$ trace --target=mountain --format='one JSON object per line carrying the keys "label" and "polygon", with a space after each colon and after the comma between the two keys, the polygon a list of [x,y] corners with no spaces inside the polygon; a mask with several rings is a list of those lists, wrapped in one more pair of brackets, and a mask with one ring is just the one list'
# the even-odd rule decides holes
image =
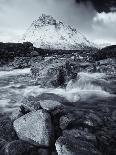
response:
{"label": "mountain", "polygon": [[86,48],[87,49],[93,46],[93,44],[84,36],[78,31],[70,26],[65,25],[61,22],[56,20],[51,16],[43,14],[38,19],[33,22],[27,31],[24,35],[22,41],[24,42],[28,42],[26,41],[33,43],[35,47],[39,48],[50,49],[54,49],[71,50],[81,50]]}

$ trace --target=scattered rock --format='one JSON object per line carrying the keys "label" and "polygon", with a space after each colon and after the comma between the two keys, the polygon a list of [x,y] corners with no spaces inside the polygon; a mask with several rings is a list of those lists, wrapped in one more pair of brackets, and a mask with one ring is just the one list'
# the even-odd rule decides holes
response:
{"label": "scattered rock", "polygon": [[42,100],[40,101],[39,101],[42,108],[48,111],[53,110],[62,106],[62,104],[60,102],[51,100]]}
{"label": "scattered rock", "polygon": [[52,144],[53,140],[53,132],[51,119],[50,114],[43,110],[39,110],[37,111],[31,112],[25,115],[14,121],[14,127],[16,131],[19,138],[23,140],[27,141],[38,146],[43,146],[48,147]]}
{"label": "scattered rock", "polygon": [[14,141],[13,141],[7,144],[1,149],[0,154],[1,155],[31,155],[31,153],[34,149],[35,150],[37,149],[33,147],[35,146],[33,146],[28,143],[24,141],[18,140]]}
{"label": "scattered rock", "polygon": [[[0,42],[0,64],[2,65],[6,65],[10,64],[14,65],[14,67],[20,68],[29,67],[29,62],[32,56],[33,58],[35,55],[35,54],[31,54],[34,52],[35,53],[36,50],[36,54],[37,55],[37,52],[39,57],[39,50],[35,48],[34,46],[33,48],[33,44],[28,42],[22,43],[4,43]],[[20,59],[15,65],[14,60],[16,57]],[[40,50],[41,52],[42,50],[42,49]],[[20,60],[23,59],[23,61]]]}

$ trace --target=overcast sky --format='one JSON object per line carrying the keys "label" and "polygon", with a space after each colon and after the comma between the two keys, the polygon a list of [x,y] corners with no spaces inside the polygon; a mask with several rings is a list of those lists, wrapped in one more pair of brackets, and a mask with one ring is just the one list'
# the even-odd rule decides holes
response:
{"label": "overcast sky", "polygon": [[[84,34],[88,39],[101,44],[101,43],[108,42],[114,44],[116,44],[116,11],[114,3],[109,4],[109,10],[105,9],[105,5],[101,5],[99,0],[96,1],[100,3],[99,4],[97,3],[97,7],[92,3],[91,2],[83,3],[76,3],[76,1],[82,1],[80,0],[0,0],[0,41],[5,41],[3,42],[12,41],[16,41],[20,40],[20,39],[32,22],[39,17],[43,13],[51,15],[55,18],[62,21],[67,24],[71,25]],[[114,0],[110,0],[111,3]],[[106,11],[108,13],[106,13],[102,11]],[[96,0],[92,0],[95,2]],[[102,10],[101,7],[102,6]]]}

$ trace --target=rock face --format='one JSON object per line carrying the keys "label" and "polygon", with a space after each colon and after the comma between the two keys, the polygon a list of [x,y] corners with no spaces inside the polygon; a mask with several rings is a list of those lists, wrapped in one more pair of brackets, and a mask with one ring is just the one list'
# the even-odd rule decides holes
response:
{"label": "rock face", "polygon": [[50,115],[46,112],[42,110],[38,110],[38,111],[31,112],[21,117],[15,121],[14,122],[14,127],[16,131],[19,138],[26,141],[30,141],[29,142],[38,146],[44,146],[48,147],[52,144],[53,140],[53,131],[52,126],[51,119]]}
{"label": "rock face", "polygon": [[65,49],[69,50],[80,49],[89,48],[94,45],[89,41],[79,32],[75,29],[70,26],[67,26],[62,23],[63,22],[57,21],[51,16],[43,14],[43,15],[39,17],[39,19],[33,22],[27,31],[24,35],[22,40],[24,41],[28,41],[33,43],[35,47],[39,48],[50,49],[60,49],[64,50]]}

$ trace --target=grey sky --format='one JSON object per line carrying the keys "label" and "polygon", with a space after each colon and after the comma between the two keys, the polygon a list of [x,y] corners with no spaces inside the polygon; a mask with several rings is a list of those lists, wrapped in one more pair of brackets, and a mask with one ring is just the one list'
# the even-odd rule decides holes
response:
{"label": "grey sky", "polygon": [[26,30],[30,25],[32,21],[36,19],[43,13],[49,14],[58,19],[66,23],[71,25],[76,28],[84,34],[89,39],[93,41],[101,43],[106,42],[116,43],[116,27],[115,29],[116,21],[116,13],[112,13],[112,12],[106,14],[104,12],[99,14],[90,3],[84,4],[79,4],[75,3],[75,0],[0,0],[0,41],[18,41]]}

